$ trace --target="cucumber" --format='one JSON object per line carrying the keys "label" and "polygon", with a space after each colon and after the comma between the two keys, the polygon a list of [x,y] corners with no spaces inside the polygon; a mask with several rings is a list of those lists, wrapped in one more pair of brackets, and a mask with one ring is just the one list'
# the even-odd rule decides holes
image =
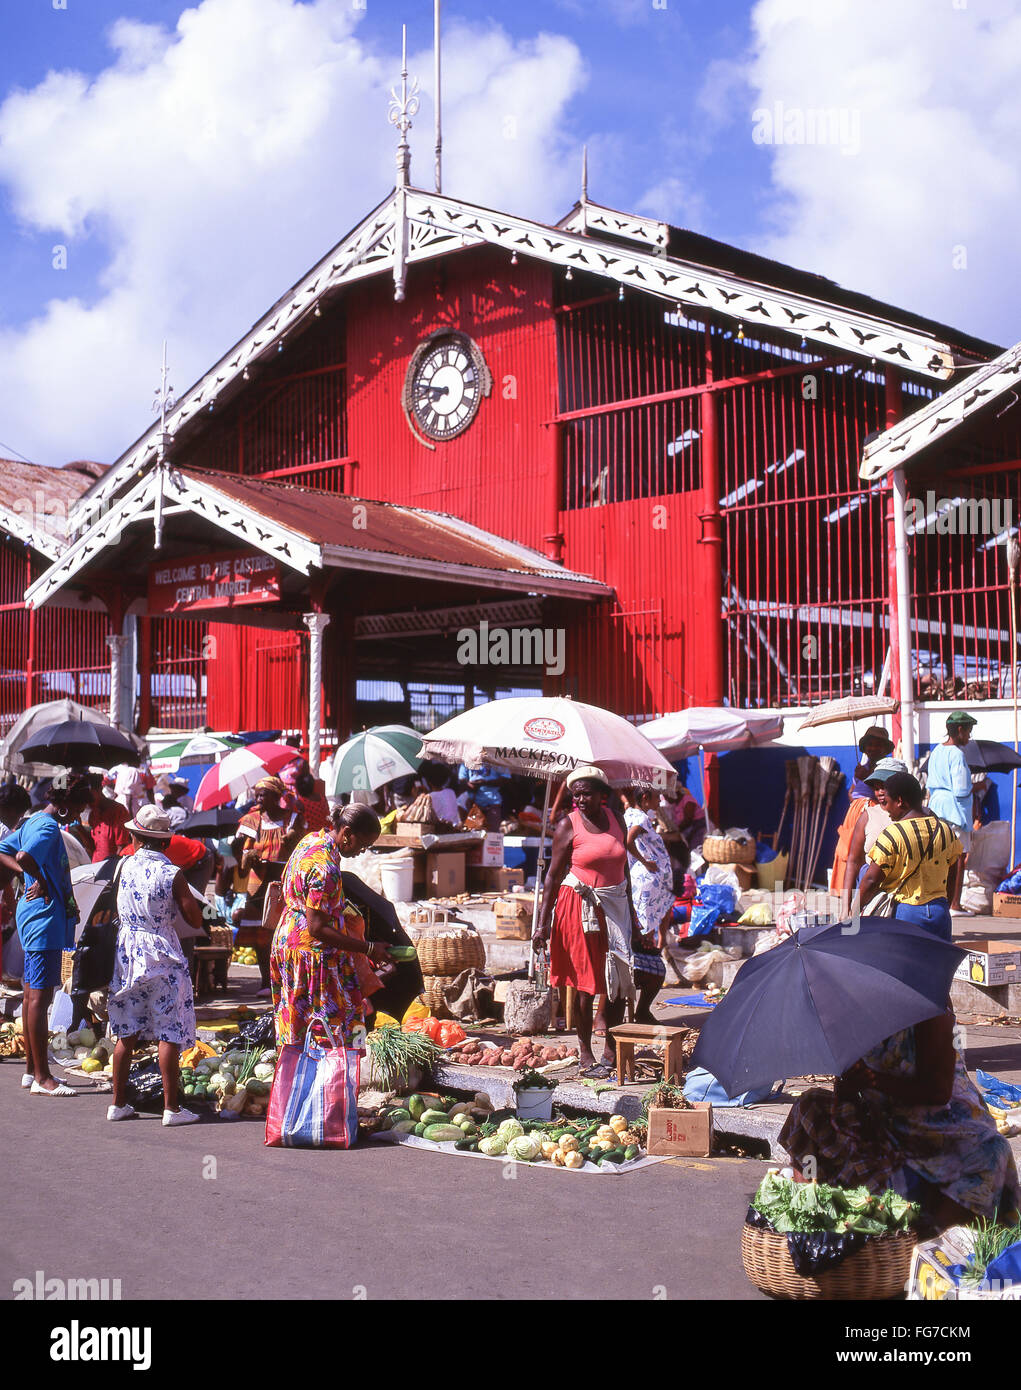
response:
{"label": "cucumber", "polygon": [[406,1108],[398,1107],[394,1107],[386,1112],[386,1118],[390,1120],[391,1127],[402,1121],[411,1120],[415,1123],[411,1114]]}
{"label": "cucumber", "polygon": [[418,1119],[427,1126],[437,1124],[451,1124],[447,1112],[436,1109],[427,1109]]}
{"label": "cucumber", "polygon": [[414,1134],[418,1128],[413,1120],[408,1119],[398,1121],[391,1126],[390,1132],[402,1134]]}
{"label": "cucumber", "polygon": [[424,1131],[424,1137],[431,1142],[440,1143],[456,1141],[464,1138],[463,1132],[458,1126],[445,1123],[434,1123],[427,1126]]}
{"label": "cucumber", "polygon": [[625,1151],[620,1148],[615,1148],[603,1152],[602,1160],[616,1164],[623,1163],[625,1156]]}
{"label": "cucumber", "polygon": [[411,1117],[417,1121],[421,1120],[422,1114],[429,1108],[429,1104],[424,1097],[417,1094],[413,1094],[408,1098],[407,1107]]}
{"label": "cucumber", "polygon": [[465,1137],[455,1142],[455,1149],[459,1151],[470,1151],[473,1146],[474,1141]]}
{"label": "cucumber", "polygon": [[414,1125],[414,1134],[418,1137],[423,1137],[425,1132],[426,1126],[420,1122]]}
{"label": "cucumber", "polygon": [[625,1152],[625,1160],[628,1161],[632,1160],[638,1157],[640,1153],[639,1147],[633,1144],[628,1146]]}

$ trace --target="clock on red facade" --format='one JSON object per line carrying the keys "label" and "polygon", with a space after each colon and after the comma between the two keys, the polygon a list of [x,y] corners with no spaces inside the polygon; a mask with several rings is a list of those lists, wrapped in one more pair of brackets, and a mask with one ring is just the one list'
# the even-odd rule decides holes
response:
{"label": "clock on red facade", "polygon": [[461,332],[442,330],[428,337],[417,349],[410,360],[403,392],[403,404],[410,423],[426,440],[441,442],[452,439],[464,432],[476,418],[483,398],[491,393],[492,379],[481,351],[471,338]]}

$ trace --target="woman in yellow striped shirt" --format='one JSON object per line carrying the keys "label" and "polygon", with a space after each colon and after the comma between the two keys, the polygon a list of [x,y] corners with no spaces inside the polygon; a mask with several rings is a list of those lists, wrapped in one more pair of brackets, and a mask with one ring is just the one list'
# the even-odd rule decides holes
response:
{"label": "woman in yellow striped shirt", "polygon": [[868,863],[852,906],[852,917],[857,909],[866,914],[868,904],[878,891],[889,892],[896,902],[895,917],[910,921],[949,942],[953,934],[949,904],[963,847],[952,825],[923,808],[923,791],[913,775],[898,772],[876,787],[877,802],[890,814],[892,824],[881,833],[867,856]]}

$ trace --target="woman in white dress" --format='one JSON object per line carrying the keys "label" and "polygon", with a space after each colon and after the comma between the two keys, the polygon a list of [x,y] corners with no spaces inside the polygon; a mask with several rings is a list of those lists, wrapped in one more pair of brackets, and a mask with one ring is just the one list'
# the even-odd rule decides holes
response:
{"label": "woman in white dress", "polygon": [[639,1001],[635,1015],[636,1022],[655,1022],[651,1012],[651,1003],[659,989],[665,983],[668,964],[679,981],[667,951],[667,932],[672,919],[674,900],[672,863],[666,844],[656,827],[654,817],[660,800],[657,793],[636,789],[624,791],[629,873],[636,914],[641,928],[644,951],[635,955],[636,984],[639,988]]}
{"label": "woman in white dress", "polygon": [[108,1001],[110,1031],[118,1038],[113,1057],[113,1103],[108,1110],[108,1120],[127,1120],[137,1113],[125,1097],[133,1050],[140,1041],[157,1041],[164,1096],[163,1126],[194,1123],[200,1116],[178,1106],[180,1046],[194,1042],[196,1025],[191,978],[175,927],[179,915],[198,930],[202,928],[202,914],[182,872],[162,853],[173,832],[167,814],[153,805],[144,805],[126,826],[137,848],[125,861],[119,877],[117,900],[119,924],[114,970]]}

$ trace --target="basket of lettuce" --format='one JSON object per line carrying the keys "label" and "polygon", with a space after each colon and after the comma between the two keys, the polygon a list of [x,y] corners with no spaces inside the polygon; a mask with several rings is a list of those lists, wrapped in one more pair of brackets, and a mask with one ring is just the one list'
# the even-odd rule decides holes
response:
{"label": "basket of lettuce", "polygon": [[829,1300],[881,1300],[896,1296],[906,1285],[915,1238],[912,1230],[919,1213],[918,1207],[892,1190],[876,1195],[864,1187],[844,1188],[816,1182],[794,1182],[772,1168],[763,1180],[751,1204],[742,1234],[742,1258],[747,1276],[760,1290],[779,1298]]}

